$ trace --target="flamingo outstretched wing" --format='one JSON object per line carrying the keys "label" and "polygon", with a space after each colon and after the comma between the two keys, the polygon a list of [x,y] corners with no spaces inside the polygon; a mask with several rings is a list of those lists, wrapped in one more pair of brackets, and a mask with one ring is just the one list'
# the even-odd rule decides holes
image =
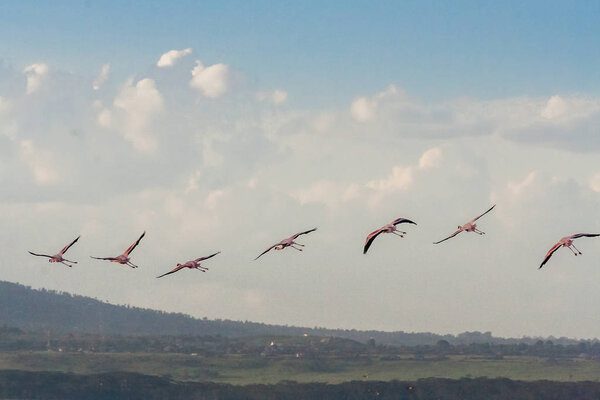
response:
{"label": "flamingo outstretched wing", "polygon": [[34,253],[30,251],[27,251],[31,254],[35,256],[39,256],[51,258],[54,257],[50,255],[40,254]]}
{"label": "flamingo outstretched wing", "polygon": [[128,256],[135,248],[140,242],[141,240],[145,235],[145,230],[135,243],[132,244],[124,253],[125,256]]}
{"label": "flamingo outstretched wing", "polygon": [[218,254],[220,254],[220,250],[219,252],[217,252],[211,255],[204,257],[199,258],[194,261],[199,262],[213,257]]}
{"label": "flamingo outstretched wing", "polygon": [[278,243],[273,245],[267,249],[255,258],[254,260],[258,260],[257,259],[271,250],[275,247],[279,245],[280,245],[281,242]]}
{"label": "flamingo outstretched wing", "polygon": [[59,253],[59,255],[63,255],[73,244],[77,242],[80,237],[79,235],[78,237],[69,244],[62,249]]}
{"label": "flamingo outstretched wing", "polygon": [[471,222],[475,222],[476,221],[483,216],[489,212],[493,209],[494,209],[496,205],[494,204],[493,206],[483,213],[472,220]]}
{"label": "flamingo outstretched wing", "polygon": [[408,223],[417,225],[416,224],[416,223],[408,219],[404,218],[399,218],[395,220],[391,223],[395,226],[402,223]]}
{"label": "flamingo outstretched wing", "polygon": [[600,236],[600,234],[581,233],[580,233],[576,234],[575,234],[569,237],[572,239],[574,239],[582,237],[595,237]]}
{"label": "flamingo outstretched wing", "polygon": [[447,240],[451,238],[452,238],[458,234],[463,231],[462,227],[461,229],[459,229],[455,232],[449,236],[444,239],[441,240],[437,242],[432,243],[434,244],[438,244]]}
{"label": "flamingo outstretched wing", "polygon": [[299,236],[301,235],[310,233],[317,230],[317,228],[314,228],[303,232],[297,233],[294,235],[289,238],[291,239],[295,239]]}
{"label": "flamingo outstretched wing", "polygon": [[540,266],[539,267],[538,269],[541,269],[548,261],[554,253],[555,252],[562,246],[562,242],[558,242],[549,250]]}
{"label": "flamingo outstretched wing", "polygon": [[101,260],[105,260],[114,261],[118,259],[115,257],[98,257],[90,256],[91,258]]}
{"label": "flamingo outstretched wing", "polygon": [[176,272],[186,267],[183,265],[179,265],[179,266],[168,272],[159,276],[156,277],[159,278],[160,278],[165,276]]}
{"label": "flamingo outstretched wing", "polygon": [[385,230],[381,228],[375,231],[374,231],[367,236],[366,240],[364,245],[363,254],[366,254],[372,243],[378,235],[382,233]]}

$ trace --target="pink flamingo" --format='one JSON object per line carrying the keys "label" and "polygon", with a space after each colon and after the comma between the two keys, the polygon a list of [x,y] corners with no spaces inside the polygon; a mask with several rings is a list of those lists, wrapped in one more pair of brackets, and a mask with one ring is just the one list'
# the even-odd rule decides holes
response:
{"label": "pink flamingo", "polygon": [[255,260],[271,250],[272,249],[281,250],[287,247],[291,247],[297,250],[301,251],[303,250],[294,246],[295,245],[304,247],[305,246],[294,241],[298,236],[312,232],[318,228],[313,228],[313,229],[295,234],[290,237],[279,242],[270,247],[255,258]]}
{"label": "pink flamingo", "polygon": [[573,240],[582,237],[593,237],[600,236],[600,234],[578,233],[573,235],[561,238],[548,252],[545,257],[543,261],[538,269],[541,269],[558,249],[563,246],[568,248],[572,251],[575,256],[583,254],[573,245]]}
{"label": "pink flamingo", "polygon": [[495,206],[494,204],[493,206],[482,214],[475,218],[469,222],[462,226],[458,226],[458,230],[452,234],[448,237],[437,242],[434,242],[434,244],[438,244],[453,237],[457,235],[463,231],[470,232],[474,232],[480,235],[482,235],[486,233],[479,230],[476,227],[475,221],[476,221],[484,215],[491,211]]}
{"label": "pink flamingo", "polygon": [[197,269],[202,270],[200,271],[205,272],[209,269],[200,265],[200,262],[204,260],[208,259],[220,253],[221,252],[218,252],[211,255],[193,260],[187,262],[183,264],[177,264],[177,267],[170,271],[157,277],[158,278],[174,273],[184,268]]}
{"label": "pink flamingo", "polygon": [[369,248],[376,237],[382,233],[391,233],[396,235],[402,237],[407,233],[405,232],[397,230],[396,225],[403,223],[408,223],[417,225],[416,223],[408,219],[404,218],[399,218],[377,230],[370,233],[367,237],[364,245],[363,254],[366,254]]}
{"label": "pink flamingo", "polygon": [[137,241],[130,246],[123,254],[116,257],[95,257],[91,256],[91,258],[102,260],[107,260],[111,262],[116,262],[120,264],[125,264],[133,268],[138,268],[138,266],[131,263],[129,255],[135,248],[139,244],[141,240],[145,235],[145,230]]}
{"label": "pink flamingo", "polygon": [[68,260],[64,258],[63,259],[63,254],[76,242],[77,242],[80,237],[79,235],[78,237],[69,244],[62,249],[58,254],[52,255],[39,254],[28,251],[31,254],[35,256],[48,257],[49,259],[48,261],[51,263],[59,262],[69,267],[73,266],[67,263],[77,264],[77,262]]}

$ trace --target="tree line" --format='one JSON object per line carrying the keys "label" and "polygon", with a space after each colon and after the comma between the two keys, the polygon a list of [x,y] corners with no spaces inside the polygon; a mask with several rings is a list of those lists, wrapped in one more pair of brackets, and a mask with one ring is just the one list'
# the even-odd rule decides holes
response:
{"label": "tree line", "polygon": [[338,384],[282,382],[271,385],[258,384],[243,386],[209,383],[178,382],[163,378],[124,372],[87,375],[79,375],[56,372],[38,372],[6,370],[0,372],[0,398],[58,400],[68,398],[76,398],[80,400],[156,400],[160,399],[213,400],[355,400],[375,399],[390,400],[531,400],[536,399],[553,400],[574,399],[583,400],[600,398],[600,382],[513,381],[508,379],[466,378],[457,380],[434,378],[421,379],[413,382],[394,381],[386,382],[369,382],[355,381]]}
{"label": "tree line", "polygon": [[77,333],[58,333],[41,330],[29,332],[17,327],[0,327],[0,351],[42,351],[120,353],[130,352],[195,354],[203,356],[251,355],[265,357],[291,356],[298,358],[309,358],[332,357],[337,358],[378,357],[382,359],[409,358],[418,360],[441,359],[453,355],[471,355],[499,359],[505,356],[532,356],[553,359],[582,357],[587,358],[600,359],[600,341],[583,341],[566,345],[540,340],[532,344],[525,343],[509,344],[480,343],[452,344],[445,340],[440,340],[434,345],[398,346],[379,344],[372,338],[363,343],[354,340],[337,337],[303,336],[278,336],[230,337],[218,335],[172,335],[138,336]]}

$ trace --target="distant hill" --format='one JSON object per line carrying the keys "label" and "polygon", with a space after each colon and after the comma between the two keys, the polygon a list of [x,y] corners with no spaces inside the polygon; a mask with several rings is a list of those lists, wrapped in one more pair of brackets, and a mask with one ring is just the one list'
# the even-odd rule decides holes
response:
{"label": "distant hill", "polygon": [[[80,332],[85,333],[130,335],[188,335],[238,337],[274,335],[283,336],[299,336],[305,334],[320,336],[335,336],[365,342],[372,338],[379,344],[403,346],[432,345],[441,340],[445,340],[452,344],[477,343],[517,343],[521,342],[532,344],[541,338],[506,339],[493,337],[490,332],[467,332],[457,335],[442,335],[431,333],[416,333],[348,330],[283,326],[241,321],[197,319],[188,315],[133,307],[112,305],[92,298],[42,289],[37,290],[18,284],[0,281],[0,326],[16,327],[29,331],[48,331],[60,333]],[[577,340],[550,337],[543,340],[551,340],[556,344],[576,344]]]}

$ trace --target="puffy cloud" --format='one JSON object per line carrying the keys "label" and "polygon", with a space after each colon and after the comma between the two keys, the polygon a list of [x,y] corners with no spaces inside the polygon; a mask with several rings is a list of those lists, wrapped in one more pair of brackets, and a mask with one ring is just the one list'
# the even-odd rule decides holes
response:
{"label": "puffy cloud", "polygon": [[411,166],[406,167],[396,166],[393,167],[391,175],[385,178],[368,182],[366,186],[372,189],[383,192],[390,192],[407,189],[413,184],[416,170],[424,170],[433,168],[439,166],[442,156],[441,148],[435,147],[425,151],[419,159],[418,168]]}
{"label": "puffy cloud", "polygon": [[181,58],[192,53],[192,48],[187,48],[182,50],[171,50],[161,55],[161,56],[157,63],[157,67],[168,67],[172,66]]}
{"label": "puffy cloud", "polygon": [[568,107],[566,101],[559,96],[555,95],[550,98],[540,113],[543,118],[550,119],[554,119],[562,117],[567,111]]}
{"label": "puffy cloud", "polygon": [[581,96],[576,96],[562,97],[558,95],[554,95],[547,100],[540,112],[540,114],[544,119],[556,122],[561,123],[576,119],[584,119],[596,114],[596,115],[600,113],[600,101],[593,99],[585,98]]}
{"label": "puffy cloud", "polygon": [[190,86],[199,90],[207,97],[212,98],[216,98],[227,92],[229,83],[229,76],[230,74],[228,65],[220,63],[205,67],[202,62],[198,60],[192,71],[192,78],[190,82]]}
{"label": "puffy cloud", "polygon": [[532,171],[520,182],[513,182],[511,181],[507,183],[507,187],[510,193],[514,196],[518,196],[522,195],[524,191],[528,188],[532,186],[532,185],[536,179],[537,175],[537,171]]}
{"label": "puffy cloud", "polygon": [[[368,97],[360,97],[354,100],[350,107],[351,120],[360,123],[369,122],[369,133],[390,137],[396,135],[406,137],[448,139],[470,136],[498,136],[517,142],[523,142],[588,151],[600,149],[600,135],[597,135],[597,127],[600,123],[600,99],[574,95],[555,95],[549,98],[518,97],[505,99],[483,100],[468,98],[451,99],[443,102],[426,104],[408,96],[405,92],[392,85],[387,89]],[[364,129],[359,126],[351,129]]]}
{"label": "puffy cloud", "polygon": [[433,148],[429,149],[423,153],[419,160],[419,168],[424,169],[433,168],[438,167],[441,161],[442,157],[442,151],[438,146]]}
{"label": "puffy cloud", "polygon": [[297,190],[292,193],[292,197],[298,200],[301,205],[312,203],[320,203],[325,205],[330,208],[334,208],[358,197],[361,189],[360,185],[354,183],[346,184],[323,180],[321,180],[314,183],[308,187],[303,189]]}
{"label": "puffy cloud", "polygon": [[248,180],[246,184],[247,188],[251,189],[252,190],[256,189],[259,183],[257,179],[256,178],[252,178]]}
{"label": "puffy cloud", "polygon": [[115,116],[120,118],[119,127],[125,139],[131,142],[136,151],[144,153],[154,153],[157,147],[157,139],[149,133],[152,122],[157,114],[161,112],[164,108],[163,99],[155,84],[154,80],[148,78],[138,81],[134,86],[133,81],[129,80],[114,99],[114,109],[112,113],[108,115],[105,110],[99,115],[99,123],[109,124]]}
{"label": "puffy cloud", "polygon": [[110,110],[105,108],[98,113],[97,121],[99,125],[105,128],[110,128],[112,124],[112,114]]}
{"label": "puffy cloud", "polygon": [[595,192],[600,192],[600,172],[598,172],[590,178],[589,183],[589,187]]}
{"label": "puffy cloud", "polygon": [[426,171],[439,166],[442,158],[441,148],[435,147],[427,150],[422,154],[417,165],[401,166],[393,166],[390,175],[379,179],[372,179],[362,183],[345,183],[321,179],[304,188],[292,191],[291,194],[300,204],[319,203],[333,209],[352,200],[364,201],[371,206],[376,205],[387,195],[398,191],[407,190],[412,186],[417,178],[425,176]]}
{"label": "puffy cloud", "polygon": [[94,78],[93,84],[92,86],[94,90],[99,90],[103,84],[107,81],[110,71],[110,64],[108,63],[103,65],[99,73],[95,79]]}
{"label": "puffy cloud", "polygon": [[40,150],[36,148],[32,140],[24,140],[20,142],[20,154],[22,159],[29,168],[33,176],[36,183],[40,185],[49,185],[57,183],[59,179],[59,175],[58,172],[54,166],[53,159],[55,158],[49,150]]}
{"label": "puffy cloud", "polygon": [[383,192],[391,192],[406,189],[413,183],[413,167],[408,167],[394,166],[392,169],[392,173],[388,177],[377,180],[373,180],[367,183],[366,186],[371,189]]}
{"label": "puffy cloud", "polygon": [[43,80],[48,72],[48,66],[43,63],[38,63],[27,66],[23,71],[27,78],[26,93],[29,94],[33,93],[38,90]]}
{"label": "puffy cloud", "polygon": [[209,192],[206,197],[204,201],[204,205],[207,209],[212,210],[219,206],[224,199],[231,193],[231,189],[220,189],[214,190]]}
{"label": "puffy cloud", "polygon": [[282,104],[287,100],[288,94],[285,90],[280,89],[276,89],[271,92],[258,92],[256,96],[259,101],[268,101],[276,105]]}
{"label": "puffy cloud", "polygon": [[281,104],[283,103],[287,100],[288,94],[285,90],[279,89],[275,89],[277,90],[274,90],[271,96],[272,100],[274,104]]}
{"label": "puffy cloud", "polygon": [[199,189],[199,181],[202,175],[202,174],[201,170],[196,170],[189,176],[188,181],[187,187],[185,191],[186,195],[188,193]]}
{"label": "puffy cloud", "polygon": [[352,102],[350,110],[352,115],[354,119],[360,122],[366,122],[371,120],[375,117],[377,104],[375,102],[364,97],[361,97],[356,99]]}
{"label": "puffy cloud", "polygon": [[404,98],[403,93],[400,92],[395,85],[391,85],[384,91],[376,94],[370,98],[362,97],[357,98],[351,103],[350,110],[352,117],[359,122],[367,122],[375,119],[382,105],[399,98]]}

